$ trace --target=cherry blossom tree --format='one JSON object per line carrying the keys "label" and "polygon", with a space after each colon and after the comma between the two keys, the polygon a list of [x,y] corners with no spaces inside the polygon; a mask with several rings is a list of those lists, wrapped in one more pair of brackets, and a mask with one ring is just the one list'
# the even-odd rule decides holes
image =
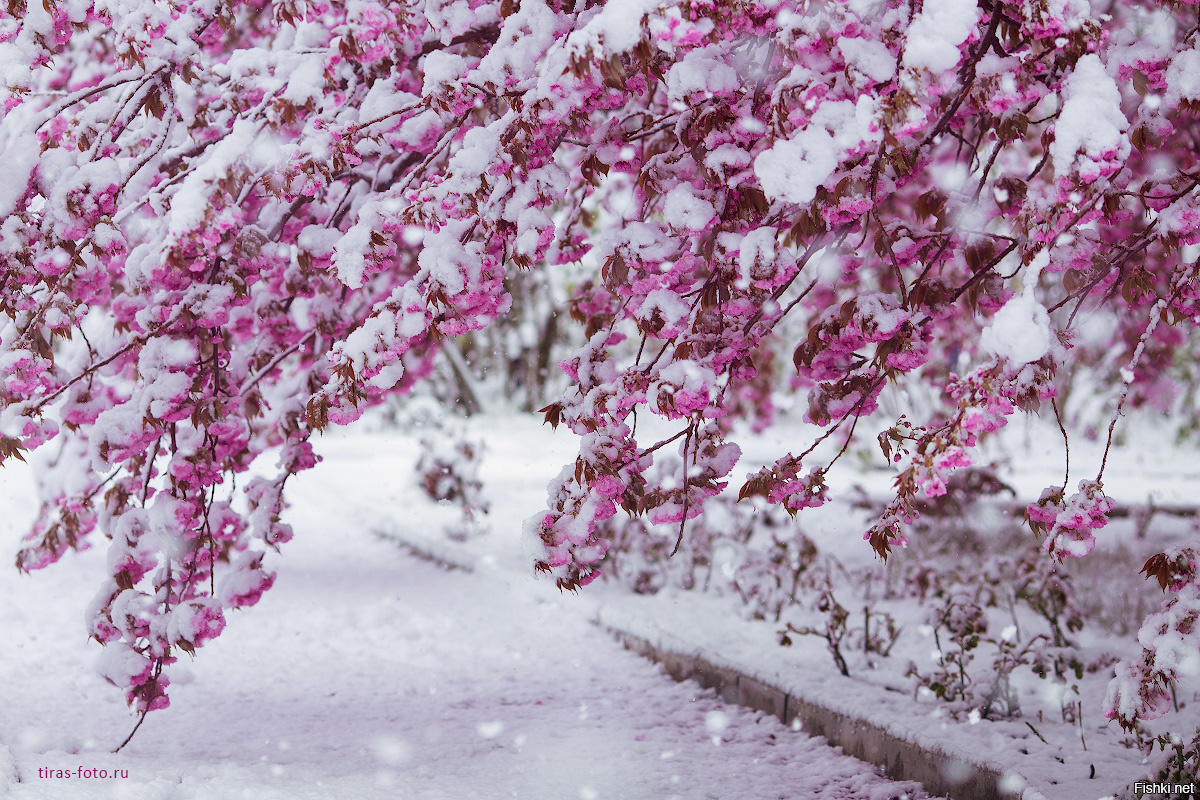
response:
{"label": "cherry blossom tree", "polygon": [[[535,567],[569,590],[593,581],[607,545],[596,525],[621,512],[680,527],[728,484],[739,457],[731,419],[771,424],[771,387],[789,378],[807,398],[807,420],[824,429],[815,442],[749,477],[739,489],[795,512],[828,502],[825,478],[891,381],[936,386],[939,406],[924,420],[899,419],[879,440],[899,469],[894,499],[864,537],[882,558],[903,542],[919,494],[943,494],[949,473],[971,464],[974,446],[1019,410],[1058,416],[1061,386],[1085,368],[1110,399],[1109,437],[1125,408],[1179,406],[1183,363],[1196,346],[1200,49],[1194,4],[1074,0],[611,0],[346,0],[43,0],[9,0],[0,17],[0,145],[6,172],[0,184],[0,461],[46,447],[41,513],[16,561],[34,570],[98,539],[108,548],[108,572],[88,612],[89,633],[104,646],[103,671],[141,714],[168,705],[166,665],[221,633],[229,610],[254,604],[275,579],[263,560],[293,535],[282,518],[287,479],[317,463],[309,438],[427,377],[442,344],[502,322],[523,275],[573,274],[570,310],[585,342],[559,364],[571,386],[542,412],[583,437],[577,461],[563,470],[525,533]],[[1146,566],[1174,595],[1139,635],[1146,657],[1119,669],[1105,711],[1128,727],[1164,711],[1164,687],[1180,673],[1200,671],[1200,582],[1190,550]],[[1077,486],[1050,486],[1027,515],[1051,559],[1086,556],[1110,511],[1101,463]],[[654,444],[637,438],[638,413],[674,421],[678,433]],[[648,469],[665,447],[680,455],[676,471]],[[274,471],[246,480],[252,462],[269,453]],[[813,454],[822,441],[842,448],[821,462]],[[1109,323],[1099,337],[1081,325],[1097,317]]]}

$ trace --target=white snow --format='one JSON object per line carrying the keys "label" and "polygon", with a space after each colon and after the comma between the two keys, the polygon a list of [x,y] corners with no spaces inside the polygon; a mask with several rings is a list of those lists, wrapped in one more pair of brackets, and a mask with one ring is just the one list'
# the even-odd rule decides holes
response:
{"label": "white snow", "polygon": [[325,85],[324,66],[324,56],[320,54],[307,54],[299,58],[299,63],[291,72],[286,89],[282,95],[283,99],[296,105],[303,106],[311,100],[319,100],[323,94]]}
{"label": "white snow", "polygon": [[981,336],[981,345],[988,352],[1002,356],[1017,364],[1030,363],[1043,357],[1049,350],[1051,342],[1050,337],[1049,319],[1046,309],[1031,296],[1021,295],[1010,299],[995,315],[991,325],[985,328]]}
{"label": "white snow", "polygon": [[328,256],[332,254],[337,243],[342,235],[337,229],[316,225],[307,225],[300,233],[297,239],[298,247],[317,256]]}
{"label": "white snow", "polygon": [[408,105],[413,104],[418,100],[416,96],[406,92],[396,90],[391,81],[377,80],[363,99],[359,107],[359,120],[365,122],[391,114]]}
{"label": "white snow", "polygon": [[659,338],[666,338],[671,335],[675,335],[683,328],[681,323],[685,323],[690,313],[689,305],[676,293],[667,289],[655,289],[647,295],[639,310],[639,318],[649,321],[657,312],[664,324],[663,330],[659,332]]}
{"label": "white snow", "polygon": [[776,241],[778,233],[774,228],[766,227],[760,227],[746,234],[739,243],[738,263],[740,279],[749,283],[752,271],[756,262],[770,263],[776,256]]}
{"label": "white snow", "polygon": [[[737,171],[742,169],[750,164],[750,157],[746,151],[737,145],[730,143],[720,146],[708,152],[705,158],[704,163],[707,168],[717,172],[727,178]],[[727,180],[730,186],[735,186],[736,182]],[[625,157],[623,152],[622,156],[626,161],[633,156]]]}
{"label": "white snow", "polygon": [[38,160],[40,148],[37,138],[33,133],[21,132],[3,142],[5,178],[0,182],[0,219],[19,210],[16,205],[27,189],[30,176]]}
{"label": "white snow", "polygon": [[1167,87],[1164,99],[1168,104],[1173,106],[1184,100],[1195,100],[1200,99],[1200,50],[1193,48],[1178,53],[1171,61],[1166,72],[1166,79]]}
{"label": "white snow", "polygon": [[355,224],[338,239],[333,254],[333,264],[337,272],[339,281],[351,288],[361,288],[367,265],[367,254],[371,248],[371,233],[381,220],[380,206],[379,202],[367,202],[360,210]]}
{"label": "white snow", "polygon": [[882,42],[867,39],[842,37],[837,42],[847,64],[852,66],[876,82],[884,82],[892,79],[896,73],[896,59]]}
{"label": "white snow", "polygon": [[1047,310],[1035,299],[1034,294],[1041,272],[1049,262],[1048,251],[1042,250],[1037,253],[1027,268],[1023,280],[1022,293],[1010,299],[994,316],[990,325],[983,329],[980,341],[982,349],[986,352],[1004,357],[1015,364],[1026,364],[1040,359],[1050,351],[1052,334]]}
{"label": "white snow", "polygon": [[206,150],[200,164],[188,174],[171,197],[171,206],[166,222],[170,237],[176,238],[191,231],[204,219],[210,208],[209,193],[213,185],[227,176],[229,169],[241,158],[254,149],[259,130],[254,123],[246,119],[238,119],[226,137]]}
{"label": "white snow", "polygon": [[1126,132],[1129,123],[1121,110],[1121,96],[1114,80],[1109,76],[1099,58],[1094,54],[1088,54],[1079,59],[1063,90],[1064,102],[1055,127],[1055,139],[1050,148],[1051,157],[1056,173],[1064,175],[1070,172],[1080,150],[1089,160],[1128,156],[1130,145]]}
{"label": "white snow", "polygon": [[436,50],[425,56],[423,64],[424,77],[422,94],[427,96],[435,91],[443,84],[452,82],[461,78],[465,73],[466,60],[460,55],[449,53],[440,50]]}
{"label": "white snow", "polygon": [[877,101],[863,94],[855,103],[848,100],[824,102],[814,113],[808,125],[796,132],[791,138],[778,141],[754,160],[754,171],[766,195],[797,203],[808,203],[814,198],[817,188],[829,179],[844,156],[871,146],[881,140],[882,134],[876,121],[878,113]]}
{"label": "white snow", "polygon": [[941,73],[956,67],[961,57],[959,48],[966,40],[977,23],[979,11],[975,0],[925,0],[919,13],[913,21],[908,30],[903,59],[904,66],[915,69],[927,69],[934,73]]}
{"label": "white snow", "polygon": [[687,184],[681,184],[672,190],[666,197],[664,202],[663,217],[664,221],[673,228],[697,231],[703,230],[717,213],[710,202],[696,196],[691,186]]}
{"label": "white snow", "polygon": [[694,93],[700,93],[706,96],[735,92],[740,85],[737,74],[722,56],[722,49],[711,45],[706,47],[690,51],[672,66],[667,76],[669,98],[673,101],[687,101]]}
{"label": "white snow", "polygon": [[613,0],[601,5],[601,9],[585,26],[568,36],[567,45],[572,52],[582,55],[587,54],[603,55],[623,52],[634,47],[642,39],[642,22],[647,13],[663,5],[662,0]]}
{"label": "white snow", "polygon": [[797,132],[792,138],[778,141],[775,145],[758,156],[754,162],[754,170],[765,193],[769,196],[781,198],[794,203],[807,203],[813,200],[817,188],[831,176],[838,163],[837,149],[829,132],[820,127],[810,127]]}

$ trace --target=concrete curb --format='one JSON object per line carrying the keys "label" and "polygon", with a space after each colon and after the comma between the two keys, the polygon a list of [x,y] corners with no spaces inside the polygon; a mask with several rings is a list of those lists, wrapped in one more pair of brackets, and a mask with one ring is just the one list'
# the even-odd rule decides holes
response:
{"label": "concrete curb", "polygon": [[892,779],[920,782],[930,793],[960,800],[1033,800],[1043,795],[1029,787],[1025,779],[996,765],[977,763],[962,755],[947,752],[941,748],[919,743],[876,725],[759,679],[750,677],[735,669],[713,663],[702,656],[658,645],[603,621],[597,623],[631,650],[662,665],[675,681],[694,680],[703,687],[713,689],[724,701],[770,714],[790,726],[798,719],[805,733],[821,736],[847,754],[880,767]]}

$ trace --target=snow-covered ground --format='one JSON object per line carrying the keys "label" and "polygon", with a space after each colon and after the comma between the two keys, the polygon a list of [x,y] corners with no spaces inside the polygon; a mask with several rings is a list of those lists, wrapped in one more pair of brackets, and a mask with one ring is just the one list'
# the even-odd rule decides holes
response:
{"label": "snow-covered ground", "polygon": [[[326,436],[319,445],[328,461],[295,481],[291,517],[297,536],[274,562],[279,581],[256,607],[232,616],[227,632],[201,650],[195,661],[172,667],[171,708],[151,715],[125,751],[110,753],[134,724],[119,694],[90,668],[99,648],[86,640],[81,619],[103,569],[103,547],[75,556],[31,577],[0,569],[0,795],[15,798],[127,798],[139,800],[321,798],[577,798],[721,798],[920,798],[920,787],[888,781],[874,769],[758,713],[727,706],[693,683],[676,684],[590,623],[597,602],[590,594],[566,595],[498,563],[489,548],[513,566],[521,563],[512,524],[532,512],[527,503],[570,456],[570,439],[533,436],[534,423],[525,420],[497,427],[485,476],[493,503],[492,526],[503,530],[481,552],[492,569],[452,573],[413,558],[369,531],[380,520],[429,532],[446,512],[420,499],[413,486],[414,440],[385,433]],[[12,554],[32,508],[29,473],[7,468],[0,475],[0,552]],[[81,770],[121,777],[39,777],[39,772]]]}
{"label": "snow-covered ground", "polygon": [[[468,432],[487,443],[480,472],[491,508],[489,534],[462,545],[447,543],[442,530],[458,517],[455,508],[435,505],[420,492],[413,470],[422,433],[366,423],[350,431],[331,431],[316,443],[326,461],[289,485],[296,536],[271,563],[279,579],[257,607],[233,614],[225,634],[170,669],[172,708],[152,714],[127,749],[111,754],[134,723],[119,694],[91,669],[99,648],[85,639],[82,618],[104,568],[102,545],[28,577],[0,569],[0,794],[20,798],[502,798],[883,798],[924,796],[918,786],[899,784],[762,714],[728,706],[693,683],[673,684],[658,668],[625,650],[593,622],[605,610],[652,617],[665,630],[691,633],[717,656],[741,659],[756,673],[860,703],[881,679],[854,662],[854,683],[834,674],[822,641],[812,638],[781,650],[770,623],[746,623],[730,599],[670,590],[652,598],[633,597],[621,586],[597,582],[579,595],[562,595],[547,581],[534,581],[519,542],[520,522],[543,506],[546,483],[574,458],[576,439],[529,416],[506,414],[472,420]],[[1062,776],[1082,798],[1093,783],[1112,787],[1141,776],[1137,751],[1105,756],[1098,710],[1088,706],[1090,750],[1077,747],[1073,728],[1036,717],[1045,747],[1030,738],[1024,718],[998,726],[945,725],[937,705],[894,692],[871,713],[914,731],[935,726],[958,747],[1031,775]],[[1141,433],[1111,457],[1105,488],[1123,502],[1187,503],[1194,495],[1193,459],[1186,448],[1147,448]],[[1012,430],[1007,445],[1015,466],[1003,475],[1027,501],[1046,483],[1061,481],[1061,440],[1041,429]],[[861,536],[861,517],[832,506],[807,513],[803,523],[820,547],[850,566],[875,563]],[[29,467],[0,470],[0,553],[13,553],[33,510]],[[779,455],[806,435],[797,428],[750,440],[734,478]],[[856,482],[876,497],[888,490],[889,476],[863,459],[846,459],[830,480],[843,491]],[[414,558],[377,534],[424,542],[476,565],[472,573],[449,571]],[[1072,443],[1073,475],[1095,468],[1102,445],[1082,440]],[[39,770],[80,770],[128,771],[122,778],[39,778]],[[1132,521],[1123,521],[1105,532],[1100,549],[1134,544]],[[1189,534],[1192,522],[1163,520],[1160,528]],[[1026,763],[1045,749],[1045,764]]]}

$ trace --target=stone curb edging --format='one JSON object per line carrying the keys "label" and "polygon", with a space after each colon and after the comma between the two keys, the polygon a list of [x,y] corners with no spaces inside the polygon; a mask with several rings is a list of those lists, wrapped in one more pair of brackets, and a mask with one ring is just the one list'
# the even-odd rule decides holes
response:
{"label": "stone curb edging", "polygon": [[1005,772],[993,765],[975,763],[965,757],[915,743],[870,722],[833,709],[727,667],[714,664],[699,654],[689,654],[662,647],[599,619],[598,624],[631,650],[662,665],[675,681],[694,680],[703,687],[713,689],[723,701],[770,714],[789,727],[798,720],[804,733],[824,737],[831,745],[840,746],[844,753],[880,767],[892,779],[919,782],[932,794],[960,800],[1040,800],[1043,795],[1029,788],[1025,779],[1012,772]]}

